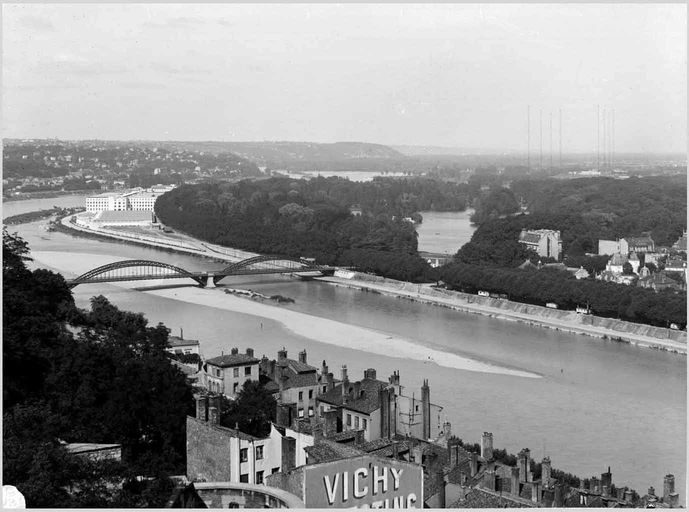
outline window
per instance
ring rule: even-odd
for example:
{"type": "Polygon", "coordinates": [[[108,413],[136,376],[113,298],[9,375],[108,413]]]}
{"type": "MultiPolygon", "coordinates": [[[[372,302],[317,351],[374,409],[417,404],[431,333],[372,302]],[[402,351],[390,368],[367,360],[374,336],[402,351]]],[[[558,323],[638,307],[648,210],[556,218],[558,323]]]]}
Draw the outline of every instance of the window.
{"type": "Polygon", "coordinates": [[[309,390],[309,399],[312,399],[313,397],[313,390],[309,390]]]}
{"type": "Polygon", "coordinates": [[[322,393],[326,393],[327,391],[327,386],[324,385],[322,388],[322,393]]]}
{"type": "Polygon", "coordinates": [[[241,448],[240,451],[240,462],[247,462],[248,460],[248,449],[246,448],[241,448]]]}
{"type": "Polygon", "coordinates": [[[357,430],[359,427],[359,417],[357,416],[355,416],[354,421],[354,425],[357,430]]]}
{"type": "Polygon", "coordinates": [[[299,418],[303,418],[304,416],[304,410],[303,408],[299,408],[298,411],[298,416],[299,418]]]}
{"type": "Polygon", "coordinates": [[[415,412],[418,412],[419,411],[419,407],[417,404],[415,407],[415,412]]]}
{"type": "Polygon", "coordinates": [[[215,375],[218,377],[222,376],[221,375],[221,372],[219,368],[218,370],[216,367],[215,371],[215,375]]]}
{"type": "Polygon", "coordinates": [[[235,377],[239,377],[239,368],[237,367],[236,366],[233,370],[233,376],[235,377]]]}
{"type": "Polygon", "coordinates": [[[273,469],[272,467],[271,474],[274,474],[280,471],[280,468],[278,467],[274,467],[273,469]]]}
{"type": "Polygon", "coordinates": [[[235,393],[236,394],[238,390],[238,383],[235,382],[233,386],[233,393],[235,393]]]}
{"type": "Polygon", "coordinates": [[[351,414],[347,414],[346,419],[346,424],[347,426],[351,426],[352,424],[352,416],[351,414]]]}
{"type": "Polygon", "coordinates": [[[251,366],[246,366],[244,370],[245,370],[245,376],[251,375],[251,366]]]}
{"type": "Polygon", "coordinates": [[[367,419],[363,418],[365,419],[362,419],[362,426],[363,430],[366,430],[367,428],[367,419]]]}
{"type": "Polygon", "coordinates": [[[249,477],[248,473],[246,474],[241,474],[240,477],[240,483],[249,483],[249,477]]]}
{"type": "Polygon", "coordinates": [[[263,484],[263,477],[264,471],[258,471],[256,472],[256,476],[255,483],[258,484],[263,484]]]}
{"type": "Polygon", "coordinates": [[[265,448],[261,445],[262,446],[256,446],[256,460],[263,459],[263,448],[265,448]]]}
{"type": "Polygon", "coordinates": [[[298,393],[298,400],[301,401],[303,400],[303,393],[304,392],[300,391],[298,393]]]}
{"type": "Polygon", "coordinates": [[[308,409],[308,413],[309,417],[313,417],[314,415],[314,409],[311,405],[308,409]]]}

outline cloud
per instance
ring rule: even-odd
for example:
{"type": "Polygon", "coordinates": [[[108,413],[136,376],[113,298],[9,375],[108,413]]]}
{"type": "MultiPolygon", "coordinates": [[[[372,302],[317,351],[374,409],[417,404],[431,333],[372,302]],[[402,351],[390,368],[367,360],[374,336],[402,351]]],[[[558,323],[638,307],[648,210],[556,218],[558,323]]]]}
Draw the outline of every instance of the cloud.
{"type": "Polygon", "coordinates": [[[20,18],[20,22],[24,27],[34,31],[43,32],[51,32],[55,30],[55,27],[52,22],[48,19],[41,17],[32,15],[28,15],[20,18]]]}

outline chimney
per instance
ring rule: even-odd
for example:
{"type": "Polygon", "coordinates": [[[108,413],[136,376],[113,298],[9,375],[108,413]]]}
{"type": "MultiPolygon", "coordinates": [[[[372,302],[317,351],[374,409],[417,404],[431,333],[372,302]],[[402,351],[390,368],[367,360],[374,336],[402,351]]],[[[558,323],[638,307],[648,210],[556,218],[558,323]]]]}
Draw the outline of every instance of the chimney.
{"type": "Polygon", "coordinates": [[[331,437],[336,434],[338,430],[337,425],[339,414],[338,410],[331,410],[323,413],[324,423],[324,434],[326,438],[331,437]]]}
{"type": "Polygon", "coordinates": [[[208,406],[208,423],[212,425],[219,425],[219,399],[217,396],[209,397],[208,406]]]}
{"type": "Polygon", "coordinates": [[[674,493],[675,489],[675,480],[673,474],[667,474],[664,478],[664,487],[663,496],[664,502],[667,502],[670,494],[674,493]]]}
{"type": "Polygon", "coordinates": [[[475,452],[471,452],[470,457],[470,477],[473,477],[472,478],[477,474],[478,470],[478,456],[475,452]]]}
{"type": "Polygon", "coordinates": [[[648,491],[648,495],[653,496],[655,496],[655,491],[654,487],[649,487],[648,491]]]}
{"type": "Polygon", "coordinates": [[[364,378],[367,379],[375,380],[376,378],[376,371],[374,368],[370,368],[364,371],[364,378]]]}
{"type": "Polygon", "coordinates": [[[430,429],[431,425],[430,400],[430,391],[427,379],[425,378],[421,389],[422,409],[422,437],[425,442],[430,438],[431,434],[431,430],[430,429]]]}
{"type": "Polygon", "coordinates": [[[252,358],[254,357],[254,349],[252,348],[247,348],[246,351],[246,355],[252,358]]]}
{"type": "Polygon", "coordinates": [[[434,508],[444,509],[446,506],[446,483],[444,477],[442,469],[438,469],[436,473],[436,477],[438,485],[438,500],[436,505],[434,508]]]}
{"type": "Polygon", "coordinates": [[[180,327],[180,338],[181,340],[185,339],[183,337],[183,329],[184,328],[180,327]]]}
{"type": "Polygon", "coordinates": [[[195,395],[196,405],[196,419],[204,422],[208,420],[207,413],[207,397],[202,395],[195,395]]]}
{"type": "Polygon", "coordinates": [[[419,445],[413,447],[412,453],[414,461],[417,464],[423,464],[423,447],[419,445]]]}
{"type": "Polygon", "coordinates": [[[495,491],[495,482],[496,484],[495,471],[493,470],[486,470],[483,475],[483,485],[487,490],[495,491]]]}
{"type": "Polygon", "coordinates": [[[488,461],[493,459],[493,437],[492,433],[484,432],[481,438],[481,457],[488,461]]]}
{"type": "Polygon", "coordinates": [[[520,474],[520,482],[527,482],[529,481],[528,477],[530,472],[529,463],[529,449],[522,449],[518,454],[518,466],[520,474]]]}
{"type": "Polygon", "coordinates": [[[361,389],[361,385],[360,381],[358,381],[353,383],[353,399],[358,399],[360,394],[361,389]]]}
{"type": "Polygon", "coordinates": [[[531,501],[535,503],[539,503],[541,501],[540,492],[540,487],[539,483],[535,482],[531,482],[531,489],[532,493],[531,497],[531,501]]]}
{"type": "Polygon", "coordinates": [[[342,394],[343,396],[347,394],[349,386],[349,382],[347,374],[347,367],[346,365],[342,365],[341,372],[342,390],[342,394]]]}
{"type": "Polygon", "coordinates": [[[328,372],[326,376],[327,390],[328,391],[332,390],[334,386],[334,376],[332,372],[328,372]]]}
{"type": "Polygon", "coordinates": [[[299,352],[299,362],[305,364],[307,364],[307,354],[306,350],[301,350],[303,351],[299,352]]]}
{"type": "Polygon", "coordinates": [[[239,351],[238,353],[238,348],[232,348],[231,351],[231,355],[238,355],[239,351]]]}
{"type": "Polygon", "coordinates": [[[510,485],[510,491],[512,495],[518,496],[520,491],[519,476],[520,472],[518,467],[511,468],[510,485]]]}
{"type": "Polygon", "coordinates": [[[389,383],[394,386],[399,386],[400,378],[399,373],[398,371],[394,371],[392,375],[391,375],[389,379],[389,383]]]}
{"type": "Polygon", "coordinates": [[[457,466],[458,462],[458,450],[459,444],[454,439],[452,442],[448,442],[449,462],[450,467],[453,468],[457,466]]]}
{"type": "Polygon", "coordinates": [[[321,374],[322,376],[326,376],[328,373],[328,367],[325,360],[324,359],[322,363],[321,374]]]}
{"type": "Polygon", "coordinates": [[[544,457],[542,461],[542,465],[541,480],[543,484],[544,488],[549,488],[551,481],[551,473],[552,469],[550,457],[544,457]]]}
{"type": "Polygon", "coordinates": [[[445,439],[449,439],[451,436],[451,424],[448,420],[443,423],[443,432],[445,439]]]}
{"type": "Polygon", "coordinates": [[[287,359],[287,351],[284,346],[281,351],[280,349],[278,352],[278,361],[282,361],[286,359],[287,359]]]}
{"type": "Polygon", "coordinates": [[[612,476],[611,471],[609,466],[608,469],[607,473],[602,473],[601,476],[601,488],[605,487],[606,485],[609,489],[611,487],[612,483],[612,476]]]}
{"type": "Polygon", "coordinates": [[[394,441],[392,443],[392,459],[394,460],[398,460],[399,458],[399,446],[398,442],[394,441]]]}

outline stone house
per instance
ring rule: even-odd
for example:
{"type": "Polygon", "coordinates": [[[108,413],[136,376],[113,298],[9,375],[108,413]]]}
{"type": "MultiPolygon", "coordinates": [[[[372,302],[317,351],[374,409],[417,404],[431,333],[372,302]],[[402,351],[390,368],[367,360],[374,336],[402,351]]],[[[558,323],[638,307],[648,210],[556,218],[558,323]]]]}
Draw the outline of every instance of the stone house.
{"type": "Polygon", "coordinates": [[[560,238],[560,231],[543,229],[537,230],[529,230],[523,229],[520,234],[518,241],[542,257],[549,257],[560,260],[562,251],[562,242],[560,238]]]}
{"type": "Polygon", "coordinates": [[[230,355],[223,355],[206,360],[203,365],[202,376],[200,380],[200,385],[212,392],[221,393],[231,398],[235,397],[246,381],[252,380],[259,381],[259,360],[255,358],[253,349],[249,348],[246,349],[246,354],[239,354],[237,347],[232,349],[230,355]]]}

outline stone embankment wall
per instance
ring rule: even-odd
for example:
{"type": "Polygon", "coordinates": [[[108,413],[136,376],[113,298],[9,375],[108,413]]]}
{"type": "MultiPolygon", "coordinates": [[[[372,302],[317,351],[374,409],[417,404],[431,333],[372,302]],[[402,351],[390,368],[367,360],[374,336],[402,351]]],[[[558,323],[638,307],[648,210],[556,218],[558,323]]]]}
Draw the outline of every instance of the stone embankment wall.
{"type": "Polygon", "coordinates": [[[619,332],[621,336],[626,334],[651,337],[661,340],[670,340],[687,344],[687,332],[591,315],[578,314],[573,311],[554,309],[496,298],[486,297],[438,288],[432,288],[427,285],[414,284],[362,273],[356,273],[348,279],[381,285],[390,290],[397,290],[406,294],[422,294],[426,297],[431,297],[468,303],[475,307],[481,305],[505,311],[505,313],[516,313],[536,317],[545,321],[575,323],[585,326],[606,329],[619,332]]]}

